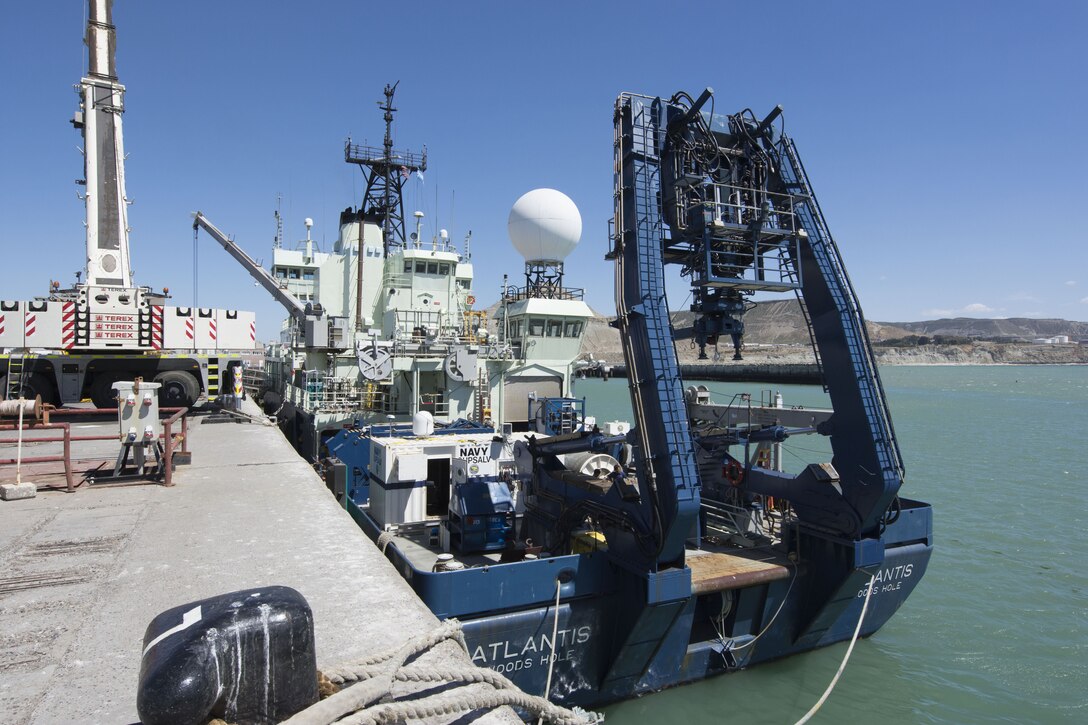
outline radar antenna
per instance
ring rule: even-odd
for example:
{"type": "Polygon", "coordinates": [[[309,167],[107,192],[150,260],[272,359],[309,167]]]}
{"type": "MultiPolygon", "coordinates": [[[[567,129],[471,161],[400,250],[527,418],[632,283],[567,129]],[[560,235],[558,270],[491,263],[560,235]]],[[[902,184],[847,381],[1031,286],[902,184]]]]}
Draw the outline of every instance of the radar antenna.
{"type": "Polygon", "coordinates": [[[384,111],[385,133],[382,149],[365,145],[353,144],[349,137],[345,146],[345,162],[359,165],[366,177],[367,184],[363,200],[359,208],[359,216],[365,221],[372,221],[380,224],[383,231],[383,245],[387,254],[391,248],[407,248],[402,193],[403,185],[413,173],[425,171],[427,167],[426,147],[419,153],[393,150],[392,125],[396,109],[393,105],[393,96],[400,81],[391,86],[387,84],[384,90],[385,102],[378,101],[379,107],[384,111]]]}

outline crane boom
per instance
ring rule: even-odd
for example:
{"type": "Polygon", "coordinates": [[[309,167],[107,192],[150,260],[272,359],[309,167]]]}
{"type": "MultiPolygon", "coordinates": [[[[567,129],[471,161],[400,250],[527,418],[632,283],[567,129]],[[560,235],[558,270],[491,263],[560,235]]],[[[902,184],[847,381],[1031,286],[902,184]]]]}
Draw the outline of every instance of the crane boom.
{"type": "Polygon", "coordinates": [[[125,88],[117,81],[115,58],[116,40],[112,17],[112,0],[90,0],[87,30],[85,42],[89,50],[88,74],[80,80],[81,109],[72,122],[81,131],[84,137],[87,271],[86,280],[89,285],[109,287],[133,287],[129,250],[127,211],[128,200],[125,189],[122,120],[125,88]]]}
{"type": "Polygon", "coordinates": [[[308,316],[312,317],[313,313],[308,314],[305,306],[292,294],[282,287],[280,283],[273,276],[254,260],[232,240],[207,219],[200,211],[193,213],[194,220],[193,225],[194,230],[202,228],[248,271],[253,278],[260,284],[281,304],[285,307],[293,319],[303,324],[308,316]]]}

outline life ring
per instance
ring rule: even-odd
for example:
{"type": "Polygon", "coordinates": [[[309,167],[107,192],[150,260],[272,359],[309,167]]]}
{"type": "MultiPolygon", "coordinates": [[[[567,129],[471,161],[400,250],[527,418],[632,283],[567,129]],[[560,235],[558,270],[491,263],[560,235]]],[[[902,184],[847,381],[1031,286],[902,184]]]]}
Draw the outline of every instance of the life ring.
{"type": "Polygon", "coordinates": [[[470,306],[475,304],[476,300],[475,296],[472,295],[468,295],[466,299],[467,304],[470,306]]]}
{"type": "Polygon", "coordinates": [[[744,474],[743,468],[737,460],[733,459],[729,459],[723,468],[722,473],[725,480],[733,487],[739,487],[743,480],[744,474]]]}

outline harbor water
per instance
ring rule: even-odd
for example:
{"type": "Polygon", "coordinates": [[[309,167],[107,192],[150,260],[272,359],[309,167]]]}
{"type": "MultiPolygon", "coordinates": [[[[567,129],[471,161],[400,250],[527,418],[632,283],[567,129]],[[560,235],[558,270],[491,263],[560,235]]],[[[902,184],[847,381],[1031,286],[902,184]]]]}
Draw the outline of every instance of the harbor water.
{"type": "MultiPolygon", "coordinates": [[[[1088,723],[1088,441],[1088,366],[917,366],[880,369],[908,472],[902,495],[934,504],[935,553],[925,578],[897,615],[873,637],[858,643],[836,688],[813,722],[950,723],[1088,723]]],[[[848,647],[844,644],[607,707],[608,723],[682,722],[688,725],[730,723],[794,723],[816,702],[833,677],[848,647]]],[[[630,418],[626,379],[579,381],[575,392],[599,421],[630,418]]],[[[786,405],[826,406],[827,398],[819,387],[781,386],[786,405]]],[[[760,386],[706,382],[717,401],[726,402],[737,392],[753,392],[758,403],[760,386]]],[[[827,449],[826,442],[808,435],[788,440],[786,448],[827,449]]]]}

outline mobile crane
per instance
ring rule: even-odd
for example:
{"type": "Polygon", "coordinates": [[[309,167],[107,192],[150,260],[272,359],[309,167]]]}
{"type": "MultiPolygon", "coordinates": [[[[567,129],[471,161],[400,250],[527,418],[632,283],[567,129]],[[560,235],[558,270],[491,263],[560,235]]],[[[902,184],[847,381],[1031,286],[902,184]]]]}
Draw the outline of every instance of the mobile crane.
{"type": "Polygon", "coordinates": [[[89,397],[98,407],[113,407],[113,382],[140,377],[160,383],[160,403],[167,406],[190,406],[202,395],[213,401],[227,385],[232,369],[242,365],[242,356],[257,346],[254,313],[233,310],[165,306],[169,291],[134,285],[131,271],[122,125],[125,87],[118,82],[115,59],[116,34],[112,19],[112,0],[89,0],[87,31],[89,70],[79,83],[80,106],[71,123],[82,132],[85,178],[78,182],[86,188],[86,266],[84,279],[63,290],[59,282],[50,282],[48,294],[30,301],[0,300],[0,395],[9,398],[40,396],[45,403],[68,404],[89,397]]]}

